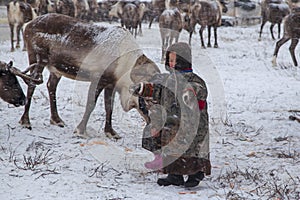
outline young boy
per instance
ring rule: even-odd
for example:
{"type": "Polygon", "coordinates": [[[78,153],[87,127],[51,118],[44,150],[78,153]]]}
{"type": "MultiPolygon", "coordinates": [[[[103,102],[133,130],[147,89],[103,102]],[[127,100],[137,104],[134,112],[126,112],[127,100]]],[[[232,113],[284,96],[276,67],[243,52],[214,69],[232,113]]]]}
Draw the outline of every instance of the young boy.
{"type": "Polygon", "coordinates": [[[159,74],[154,76],[148,83],[140,83],[130,87],[134,95],[144,98],[146,102],[150,105],[150,115],[151,123],[144,129],[143,147],[151,151],[155,154],[155,159],[151,162],[145,163],[145,167],[153,169],[159,169],[164,173],[169,175],[165,178],[158,179],[157,183],[162,186],[177,185],[183,185],[186,187],[193,187],[198,185],[205,175],[210,175],[211,171],[211,167],[209,155],[209,134],[207,104],[207,88],[204,80],[194,73],[192,69],[192,58],[190,46],[186,43],[179,42],[172,45],[167,49],[165,67],[170,73],[159,74]],[[184,181],[183,175],[188,175],[187,181],[184,181]]]}

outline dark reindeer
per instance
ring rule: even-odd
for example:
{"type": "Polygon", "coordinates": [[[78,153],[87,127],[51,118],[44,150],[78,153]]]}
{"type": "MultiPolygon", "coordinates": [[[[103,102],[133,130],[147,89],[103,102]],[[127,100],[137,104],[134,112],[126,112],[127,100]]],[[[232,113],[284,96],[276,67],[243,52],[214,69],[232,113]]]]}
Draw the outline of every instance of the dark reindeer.
{"type": "Polygon", "coordinates": [[[163,62],[164,61],[166,49],[173,43],[173,39],[176,42],[178,42],[180,33],[182,29],[183,25],[182,24],[182,18],[181,14],[177,8],[172,8],[174,9],[167,9],[163,11],[159,18],[159,27],[162,43],[162,49],[161,62],[163,62]]]}
{"type": "Polygon", "coordinates": [[[52,13],[56,11],[56,6],[55,2],[54,2],[50,0],[36,0],[39,1],[38,13],[37,14],[38,16],[43,15],[48,13],[52,13]]]}
{"type": "Polygon", "coordinates": [[[87,1],[89,5],[88,20],[88,21],[93,20],[91,21],[96,21],[97,19],[98,12],[99,8],[99,6],[97,2],[97,0],[87,0],[87,1]]]}
{"type": "Polygon", "coordinates": [[[138,1],[132,3],[123,1],[118,1],[117,3],[112,6],[109,12],[110,17],[115,17],[120,18],[122,27],[124,26],[132,32],[135,36],[136,38],[137,32],[137,27],[138,29],[138,34],[142,36],[142,22],[144,15],[144,14],[148,9],[145,4],[138,1]]]}
{"type": "Polygon", "coordinates": [[[198,23],[201,27],[199,31],[201,42],[201,44],[202,48],[206,48],[205,47],[203,36],[203,32],[207,26],[208,30],[208,40],[207,47],[211,47],[210,39],[211,35],[211,27],[213,27],[214,33],[214,47],[216,48],[218,47],[217,36],[217,28],[222,25],[221,24],[222,19],[221,21],[222,12],[227,12],[226,2],[222,1],[214,1],[207,0],[209,1],[199,1],[192,5],[190,9],[189,14],[184,17],[184,29],[188,31],[190,35],[189,39],[189,43],[191,46],[191,41],[192,35],[195,29],[195,25],[198,23]]]}
{"type": "Polygon", "coordinates": [[[123,8],[122,17],[121,15],[121,20],[122,22],[125,26],[134,36],[136,39],[137,34],[137,30],[140,18],[139,15],[138,11],[138,7],[135,4],[131,3],[127,3],[123,8]]]}
{"type": "Polygon", "coordinates": [[[300,35],[300,12],[293,12],[287,16],[284,22],[284,34],[282,38],[276,43],[276,45],[273,56],[273,65],[276,66],[276,61],[278,53],[279,50],[281,46],[289,40],[291,39],[291,44],[289,48],[290,53],[294,64],[295,66],[299,66],[298,65],[295,54],[295,49],[299,41],[300,35]]]}
{"type": "MultiPolygon", "coordinates": [[[[89,117],[95,106],[99,94],[104,90],[104,94],[106,115],[106,119],[104,131],[108,137],[119,138],[118,134],[113,130],[111,121],[115,90],[120,94],[120,101],[125,112],[135,107],[147,121],[149,120],[137,99],[129,93],[129,89],[130,85],[137,82],[146,81],[160,71],[155,63],[145,56],[133,37],[125,28],[115,26],[111,27],[104,27],[87,23],[81,22],[74,18],[68,16],[57,14],[48,14],[37,18],[27,25],[24,32],[26,44],[27,44],[31,76],[39,80],[42,72],[46,66],[50,72],[50,75],[47,84],[49,94],[51,114],[50,123],[63,127],[64,123],[58,114],[56,104],[56,88],[62,76],[79,81],[86,81],[91,82],[88,94],[87,103],[84,115],[81,121],[74,132],[79,136],[86,137],[86,127],[89,117]]],[[[20,123],[27,128],[31,128],[29,117],[29,112],[32,96],[36,86],[33,84],[29,84],[27,95],[27,99],[24,113],[21,118],[20,123]]]]}
{"type": "Polygon", "coordinates": [[[150,29],[154,20],[156,19],[154,18],[159,18],[159,17],[166,8],[166,0],[151,0],[150,8],[151,10],[149,22],[148,28],[150,29]]]}
{"type": "Polygon", "coordinates": [[[166,9],[172,9],[177,8],[181,13],[188,12],[190,7],[195,1],[196,0],[151,0],[150,7],[151,10],[149,22],[149,29],[150,29],[155,18],[158,18],[158,21],[160,16],[166,9]]]}
{"type": "Polygon", "coordinates": [[[73,0],[57,0],[56,3],[56,13],[67,15],[73,17],[75,17],[75,5],[73,0]]]}
{"type": "Polygon", "coordinates": [[[89,5],[87,1],[88,0],[73,0],[75,5],[75,16],[77,19],[86,20],[89,12],[89,5]]]}
{"type": "MultiPolygon", "coordinates": [[[[20,48],[20,32],[23,32],[23,25],[31,20],[36,17],[36,14],[30,5],[30,4],[24,2],[18,1],[12,1],[7,4],[7,13],[8,21],[10,29],[11,45],[11,52],[15,51],[14,44],[14,30],[16,25],[16,35],[17,37],[16,48],[20,48]]],[[[23,50],[26,50],[25,44],[23,50]]]]}
{"type": "Polygon", "coordinates": [[[26,98],[20,85],[16,76],[18,76],[22,78],[22,79],[26,81],[31,80],[32,82],[36,82],[37,80],[28,76],[17,69],[17,68],[13,67],[13,62],[11,61],[8,63],[1,61],[0,62],[0,98],[4,100],[4,101],[17,107],[25,105],[26,99],[26,98]]]}
{"type": "Polygon", "coordinates": [[[280,38],[281,24],[284,17],[290,13],[290,9],[288,5],[289,4],[287,4],[281,0],[264,0],[261,5],[261,10],[262,22],[259,34],[259,40],[261,40],[261,35],[265,24],[268,20],[271,24],[270,29],[271,35],[273,40],[275,40],[275,38],[273,32],[273,27],[274,27],[276,23],[278,27],[278,39],[280,38]]]}
{"type": "Polygon", "coordinates": [[[0,98],[4,100],[4,101],[17,107],[23,105],[25,105],[25,101],[26,99],[22,89],[16,77],[16,75],[11,72],[10,69],[12,66],[12,62],[8,63],[8,64],[4,62],[0,61],[0,98]]]}

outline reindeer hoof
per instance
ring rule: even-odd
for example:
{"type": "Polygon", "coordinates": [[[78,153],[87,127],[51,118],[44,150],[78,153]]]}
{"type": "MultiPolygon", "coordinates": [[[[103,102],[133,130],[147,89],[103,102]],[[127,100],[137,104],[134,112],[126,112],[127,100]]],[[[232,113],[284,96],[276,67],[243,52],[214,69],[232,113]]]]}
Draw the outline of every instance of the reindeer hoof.
{"type": "Polygon", "coordinates": [[[22,118],[19,122],[23,128],[28,128],[26,129],[32,130],[32,128],[30,122],[27,120],[23,120],[22,118]]]}
{"type": "Polygon", "coordinates": [[[121,139],[121,138],[117,133],[112,127],[105,127],[104,130],[105,135],[109,138],[112,139],[121,139]]]}
{"type": "Polygon", "coordinates": [[[76,128],[73,133],[75,134],[75,136],[86,139],[88,138],[88,136],[86,132],[87,131],[83,131],[78,128],[76,128]]]}
{"type": "Polygon", "coordinates": [[[105,132],[105,135],[110,139],[117,139],[115,140],[121,139],[121,135],[120,137],[117,133],[114,132],[113,134],[110,132],[105,132]]]}
{"type": "Polygon", "coordinates": [[[50,124],[59,126],[60,127],[64,127],[65,125],[65,123],[61,120],[56,121],[52,119],[50,119],[50,124]]]}
{"type": "Polygon", "coordinates": [[[25,124],[19,123],[21,124],[23,128],[28,128],[26,129],[32,130],[32,128],[30,124],[25,124]]]}
{"type": "Polygon", "coordinates": [[[273,56],[272,61],[272,65],[273,67],[277,67],[277,65],[276,56],[273,56]]]}

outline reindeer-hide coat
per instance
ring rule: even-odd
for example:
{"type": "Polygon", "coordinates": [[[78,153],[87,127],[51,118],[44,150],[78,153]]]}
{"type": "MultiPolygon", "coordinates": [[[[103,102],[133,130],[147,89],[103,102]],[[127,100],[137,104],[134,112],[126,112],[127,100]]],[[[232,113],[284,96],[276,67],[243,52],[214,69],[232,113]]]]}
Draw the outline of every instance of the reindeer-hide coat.
{"type": "Polygon", "coordinates": [[[143,147],[149,150],[155,151],[161,148],[163,159],[163,172],[170,174],[187,175],[194,174],[201,171],[208,175],[211,173],[211,166],[209,158],[209,139],[208,116],[206,101],[207,95],[207,90],[205,82],[194,73],[190,72],[182,74],[181,73],[161,74],[155,75],[150,82],[154,84],[154,87],[159,87],[153,91],[159,91],[154,94],[153,100],[159,103],[159,105],[152,106],[150,117],[152,122],[144,129],[144,137],[153,140],[149,142],[145,138],[143,147]],[[150,131],[153,128],[160,131],[160,136],[152,139],[150,131]],[[199,108],[198,102],[206,102],[199,108]]]}

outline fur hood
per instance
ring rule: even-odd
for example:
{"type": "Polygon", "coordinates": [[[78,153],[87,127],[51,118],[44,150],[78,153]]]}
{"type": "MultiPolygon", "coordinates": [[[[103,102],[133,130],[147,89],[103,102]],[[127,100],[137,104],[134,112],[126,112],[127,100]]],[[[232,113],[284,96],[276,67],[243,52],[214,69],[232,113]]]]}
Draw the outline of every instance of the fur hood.
{"type": "Polygon", "coordinates": [[[183,72],[187,70],[191,71],[192,69],[192,59],[191,48],[188,44],[183,42],[179,42],[172,45],[167,49],[166,54],[166,59],[165,66],[166,70],[171,71],[169,64],[169,53],[171,52],[175,52],[177,57],[176,60],[175,70],[180,71],[178,72],[183,72]]]}

